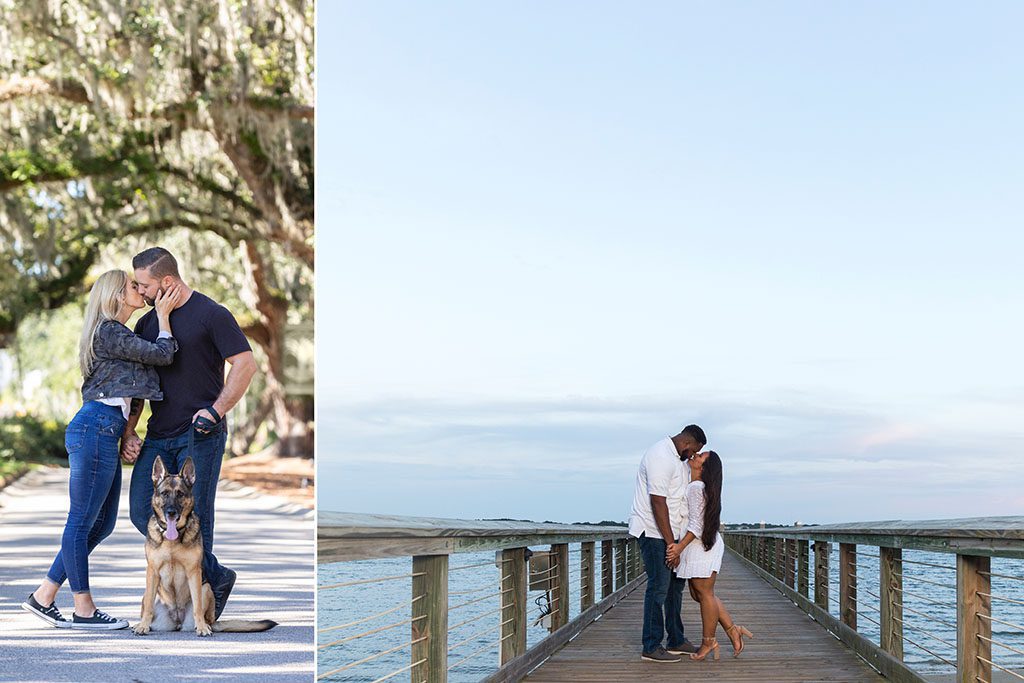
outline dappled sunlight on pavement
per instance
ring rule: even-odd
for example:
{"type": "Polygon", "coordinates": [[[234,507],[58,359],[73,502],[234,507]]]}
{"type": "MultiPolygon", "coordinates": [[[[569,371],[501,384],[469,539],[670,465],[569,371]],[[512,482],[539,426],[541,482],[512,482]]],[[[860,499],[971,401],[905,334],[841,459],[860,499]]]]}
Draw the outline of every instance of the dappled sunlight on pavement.
{"type": "MultiPolygon", "coordinates": [[[[0,653],[0,681],[149,681],[180,680],[309,681],[313,676],[314,530],[312,511],[255,492],[226,487],[218,492],[215,551],[222,564],[238,571],[238,579],[223,616],[227,619],[273,619],[281,624],[269,632],[249,634],[219,634],[201,639],[192,632],[156,633],[141,638],[128,631],[91,632],[51,628],[19,607],[29,593],[38,586],[58,550],[68,506],[66,469],[50,468],[31,473],[0,493],[0,653]]],[[[90,582],[97,607],[134,624],[138,619],[145,582],[144,539],[128,518],[128,469],[125,473],[119,516],[114,532],[90,555],[90,582]]],[[[66,584],[58,595],[57,604],[67,619],[73,613],[70,589],[66,584]]]]}

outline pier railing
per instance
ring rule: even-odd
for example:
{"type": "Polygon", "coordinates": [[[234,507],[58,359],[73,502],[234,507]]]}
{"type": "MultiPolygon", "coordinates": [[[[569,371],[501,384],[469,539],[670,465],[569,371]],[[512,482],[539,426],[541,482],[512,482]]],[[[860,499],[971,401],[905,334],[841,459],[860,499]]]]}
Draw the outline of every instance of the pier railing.
{"type": "Polygon", "coordinates": [[[380,657],[409,651],[408,663],[372,678],[379,682],[401,676],[415,683],[445,683],[450,672],[479,657],[498,652],[491,673],[483,679],[490,682],[517,681],[619,601],[642,581],[643,569],[635,539],[630,538],[625,527],[548,524],[508,521],[474,521],[320,512],[318,523],[318,563],[354,563],[340,568],[341,581],[318,586],[321,606],[327,593],[403,580],[411,583],[410,598],[380,610],[368,606],[346,622],[318,628],[318,652],[358,651],[351,657],[330,657],[341,665],[322,666],[317,679],[337,680],[347,672],[372,666],[379,672],[380,657]],[[391,575],[363,576],[366,565],[359,560],[411,558],[411,571],[391,575]],[[547,636],[527,649],[531,590],[540,597],[532,599],[537,608],[533,624],[547,629],[547,636]],[[450,588],[450,578],[460,571],[484,573],[483,586],[450,588]],[[486,562],[458,562],[453,555],[494,551],[494,559],[486,562]],[[579,608],[570,609],[570,588],[578,586],[579,608]],[[357,649],[351,645],[368,637],[378,646],[357,649]],[[474,634],[464,636],[471,623],[474,634]]]}
{"type": "Polygon", "coordinates": [[[1024,576],[1024,530],[1024,516],[918,522],[879,522],[729,531],[725,536],[727,545],[763,577],[887,677],[899,681],[923,681],[927,679],[905,661],[905,645],[912,645],[951,667],[961,683],[990,683],[995,668],[1008,680],[1024,679],[1019,667],[1003,666],[992,649],[1007,656],[1024,655],[1024,646],[1010,644],[993,636],[993,625],[998,633],[1024,633],[1024,626],[1009,619],[1005,613],[1024,605],[1019,588],[1024,576]],[[914,559],[904,558],[904,550],[924,551],[914,559]],[[999,558],[1001,572],[992,571],[993,558],[999,558]],[[838,567],[832,566],[835,545],[838,549],[838,567]]]}

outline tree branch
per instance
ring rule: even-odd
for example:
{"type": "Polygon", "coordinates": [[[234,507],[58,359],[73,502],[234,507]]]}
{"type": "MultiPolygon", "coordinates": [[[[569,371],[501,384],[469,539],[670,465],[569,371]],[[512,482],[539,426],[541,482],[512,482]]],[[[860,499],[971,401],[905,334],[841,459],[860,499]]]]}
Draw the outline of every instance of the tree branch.
{"type": "Polygon", "coordinates": [[[262,217],[260,210],[251,202],[229,188],[225,188],[212,179],[197,173],[181,169],[167,164],[158,167],[159,171],[172,175],[192,184],[199,188],[210,192],[215,195],[227,200],[235,206],[244,210],[253,216],[258,218],[262,217]]]}
{"type": "Polygon", "coordinates": [[[32,76],[26,77],[15,75],[9,79],[0,81],[0,104],[20,98],[28,97],[55,96],[69,100],[76,103],[85,104],[91,103],[87,90],[80,83],[66,78],[59,82],[55,80],[32,76]]]}

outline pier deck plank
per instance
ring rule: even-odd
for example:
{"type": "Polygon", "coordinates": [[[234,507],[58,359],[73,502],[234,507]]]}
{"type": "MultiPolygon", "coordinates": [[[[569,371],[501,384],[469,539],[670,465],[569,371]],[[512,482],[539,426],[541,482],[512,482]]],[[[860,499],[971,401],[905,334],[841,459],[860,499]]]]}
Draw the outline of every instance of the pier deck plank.
{"type": "MultiPolygon", "coordinates": [[[[733,658],[731,645],[720,628],[721,661],[695,662],[685,659],[678,663],[651,663],[639,659],[644,587],[640,587],[531,673],[525,680],[535,683],[553,682],[662,681],[771,681],[776,683],[823,681],[883,681],[882,677],[825,629],[727,552],[716,588],[719,595],[736,621],[750,629],[755,635],[739,658],[733,658]]],[[[683,616],[688,638],[697,643],[701,640],[699,610],[686,593],[684,597],[683,616]]]]}

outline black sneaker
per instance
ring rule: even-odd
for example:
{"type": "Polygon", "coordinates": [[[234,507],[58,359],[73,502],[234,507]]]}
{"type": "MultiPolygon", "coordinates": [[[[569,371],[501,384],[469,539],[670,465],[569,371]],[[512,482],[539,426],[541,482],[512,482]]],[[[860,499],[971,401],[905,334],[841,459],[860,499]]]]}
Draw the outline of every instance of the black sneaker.
{"type": "Polygon", "coordinates": [[[115,630],[127,628],[129,625],[127,621],[122,619],[117,619],[97,609],[91,617],[82,617],[73,613],[73,619],[70,627],[74,629],[115,630]]]}
{"type": "Polygon", "coordinates": [[[211,585],[211,589],[213,593],[215,602],[215,620],[219,619],[226,605],[226,603],[237,578],[237,573],[231,569],[225,568],[220,581],[215,585],[211,585]]]}
{"type": "Polygon", "coordinates": [[[683,644],[676,646],[670,646],[666,648],[666,652],[672,655],[692,654],[698,652],[699,648],[691,642],[685,639],[684,638],[683,644]]]}
{"type": "Polygon", "coordinates": [[[660,647],[658,649],[652,652],[648,652],[642,653],[641,658],[642,660],[656,662],[678,662],[682,659],[678,656],[669,654],[664,648],[660,647]]]}
{"type": "Polygon", "coordinates": [[[21,608],[36,616],[57,628],[68,628],[70,624],[62,615],[54,603],[47,607],[40,605],[32,593],[25,602],[22,603],[21,608]]]}

